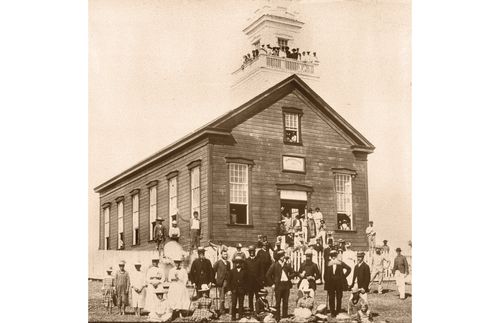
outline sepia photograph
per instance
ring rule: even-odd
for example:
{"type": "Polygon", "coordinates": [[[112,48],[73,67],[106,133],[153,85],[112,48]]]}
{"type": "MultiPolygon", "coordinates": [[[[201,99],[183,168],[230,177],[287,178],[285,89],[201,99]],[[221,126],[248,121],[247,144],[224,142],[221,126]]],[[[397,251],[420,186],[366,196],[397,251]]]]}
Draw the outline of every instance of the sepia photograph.
{"type": "Polygon", "coordinates": [[[88,0],[88,321],[98,322],[412,322],[412,4],[410,0],[143,0],[88,0]]]}

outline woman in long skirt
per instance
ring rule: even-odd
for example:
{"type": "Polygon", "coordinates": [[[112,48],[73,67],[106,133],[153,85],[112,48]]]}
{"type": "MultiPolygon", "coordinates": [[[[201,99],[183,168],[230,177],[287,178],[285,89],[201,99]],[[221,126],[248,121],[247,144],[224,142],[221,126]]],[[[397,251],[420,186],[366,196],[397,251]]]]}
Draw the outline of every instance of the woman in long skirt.
{"type": "Polygon", "coordinates": [[[112,311],[112,309],[115,304],[116,300],[115,287],[115,279],[112,275],[113,270],[111,266],[107,271],[107,276],[103,278],[103,285],[101,289],[102,290],[103,300],[103,304],[106,308],[109,315],[112,311]]]}
{"type": "Polygon", "coordinates": [[[163,270],[159,268],[159,258],[153,258],[152,261],[152,266],[147,270],[146,277],[147,288],[146,292],[145,311],[150,312],[154,311],[156,309],[158,301],[158,297],[156,295],[156,291],[159,287],[163,290],[164,275],[163,270]]]}
{"type": "Polygon", "coordinates": [[[182,259],[179,257],[173,259],[176,267],[170,270],[168,276],[168,281],[170,282],[169,293],[168,299],[170,308],[175,311],[185,311],[189,310],[190,304],[190,298],[188,290],[186,286],[188,279],[188,275],[187,270],[181,267],[182,259]]]}

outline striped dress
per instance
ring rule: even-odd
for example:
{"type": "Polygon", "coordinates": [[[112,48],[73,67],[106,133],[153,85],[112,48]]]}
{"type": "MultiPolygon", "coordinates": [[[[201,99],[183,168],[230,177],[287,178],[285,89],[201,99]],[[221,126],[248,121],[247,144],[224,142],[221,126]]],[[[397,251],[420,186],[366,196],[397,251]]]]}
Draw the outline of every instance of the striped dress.
{"type": "Polygon", "coordinates": [[[202,297],[198,300],[197,307],[191,316],[191,320],[195,322],[200,322],[203,320],[209,320],[212,318],[213,314],[210,310],[212,306],[212,301],[213,300],[208,297],[202,297]]]}
{"type": "Polygon", "coordinates": [[[114,304],[115,290],[115,280],[113,276],[109,275],[103,279],[102,293],[103,295],[103,305],[106,306],[111,306],[111,308],[114,304]]]}

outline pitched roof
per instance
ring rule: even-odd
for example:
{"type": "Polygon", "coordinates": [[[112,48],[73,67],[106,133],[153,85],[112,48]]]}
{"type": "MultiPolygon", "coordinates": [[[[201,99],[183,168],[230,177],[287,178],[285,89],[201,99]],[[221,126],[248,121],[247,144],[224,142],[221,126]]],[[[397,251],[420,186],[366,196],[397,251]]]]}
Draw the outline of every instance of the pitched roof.
{"type": "Polygon", "coordinates": [[[354,150],[366,153],[371,153],[375,148],[368,140],[335,111],[297,75],[293,74],[235,109],[228,112],[159,151],[94,188],[94,192],[99,192],[123,179],[132,175],[147,167],[156,161],[167,156],[204,137],[214,135],[229,135],[232,128],[249,118],[252,115],[269,106],[294,90],[298,90],[303,95],[327,116],[350,138],[356,143],[352,146],[354,150]]]}

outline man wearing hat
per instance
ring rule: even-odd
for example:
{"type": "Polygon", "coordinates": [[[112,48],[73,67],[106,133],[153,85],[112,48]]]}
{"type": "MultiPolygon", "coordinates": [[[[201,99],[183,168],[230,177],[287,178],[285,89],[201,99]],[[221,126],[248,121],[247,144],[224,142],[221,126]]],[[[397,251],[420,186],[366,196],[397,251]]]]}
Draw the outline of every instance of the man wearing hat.
{"type": "Polygon", "coordinates": [[[381,246],[382,250],[383,253],[387,255],[388,255],[390,251],[390,247],[387,245],[388,241],[389,240],[383,240],[383,245],[381,246]]]}
{"type": "Polygon", "coordinates": [[[359,310],[360,310],[362,305],[367,303],[365,299],[359,296],[361,291],[356,285],[353,289],[352,287],[351,295],[348,302],[348,314],[352,316],[356,315],[359,310]]]}
{"type": "Polygon", "coordinates": [[[142,264],[139,260],[134,264],[135,270],[131,270],[130,279],[130,286],[132,298],[132,302],[131,306],[134,308],[135,314],[138,318],[141,315],[141,311],[144,307],[145,297],[145,293],[147,285],[145,279],[145,273],[141,269],[142,264]]]}
{"type": "Polygon", "coordinates": [[[117,305],[120,311],[120,315],[125,315],[125,308],[128,304],[128,295],[130,287],[130,280],[129,273],[124,269],[125,265],[125,261],[123,260],[119,262],[119,269],[115,275],[116,289],[117,301],[117,305]]]}
{"type": "Polygon", "coordinates": [[[225,311],[225,297],[227,290],[228,282],[231,268],[231,264],[228,259],[228,252],[226,248],[221,251],[221,258],[214,263],[213,268],[215,276],[215,285],[217,288],[219,299],[220,297],[219,304],[219,308],[223,314],[225,311]]]}
{"type": "Polygon", "coordinates": [[[178,242],[180,237],[180,230],[177,224],[177,222],[178,221],[174,220],[170,223],[172,224],[172,228],[170,228],[169,235],[169,237],[170,239],[178,242]]]}
{"type": "Polygon", "coordinates": [[[324,248],[324,254],[323,252],[324,261],[324,265],[326,266],[330,260],[330,253],[334,250],[335,250],[333,242],[333,238],[329,238],[327,242],[327,244],[328,244],[326,248],[324,248]]]}
{"type": "Polygon", "coordinates": [[[306,258],[304,262],[300,265],[299,269],[299,273],[305,272],[305,276],[304,278],[308,280],[309,284],[309,288],[311,288],[315,293],[316,289],[316,280],[320,279],[321,277],[321,273],[320,273],[318,265],[312,261],[312,259],[313,253],[311,249],[307,249],[305,253],[306,258]]]}
{"type": "Polygon", "coordinates": [[[406,257],[401,254],[401,249],[398,247],[396,250],[397,255],[394,260],[392,272],[395,277],[396,283],[398,290],[400,299],[404,300],[406,296],[405,291],[405,280],[409,272],[409,268],[408,263],[406,257]]]}
{"type": "Polygon", "coordinates": [[[270,244],[267,240],[267,236],[266,239],[263,243],[262,249],[257,252],[257,256],[256,256],[259,260],[260,264],[259,273],[259,278],[262,283],[262,285],[265,280],[265,274],[271,265],[273,261],[270,252],[270,244]]]}
{"type": "Polygon", "coordinates": [[[262,288],[257,293],[257,298],[255,306],[256,312],[257,315],[263,312],[269,312],[270,308],[269,303],[267,299],[268,292],[266,289],[262,288]]]}
{"type": "Polygon", "coordinates": [[[357,288],[362,288],[366,291],[369,292],[370,278],[371,278],[370,273],[370,268],[364,261],[365,252],[357,252],[357,263],[354,267],[353,279],[350,288],[352,289],[357,282],[357,288]]]}
{"type": "Polygon", "coordinates": [[[372,263],[373,273],[371,281],[375,281],[376,277],[377,278],[379,279],[378,286],[378,293],[382,293],[383,289],[382,288],[382,283],[384,278],[384,274],[386,266],[388,266],[389,262],[389,260],[386,255],[382,253],[382,246],[376,246],[375,251],[375,253],[372,258],[372,263]]]}
{"type": "Polygon", "coordinates": [[[343,293],[344,285],[347,277],[351,271],[351,268],[337,258],[338,254],[337,250],[332,250],[330,253],[331,260],[326,267],[324,271],[324,277],[325,285],[324,289],[328,292],[330,312],[333,317],[341,311],[341,305],[343,293]]]}
{"type": "MultiPolygon", "coordinates": [[[[261,259],[256,256],[256,248],[254,245],[250,245],[248,249],[249,254],[248,258],[244,260],[245,268],[247,270],[248,288],[247,287],[249,309],[252,313],[254,310],[254,295],[257,299],[257,293],[261,288],[263,284],[262,281],[262,268],[261,259]]],[[[261,252],[262,250],[258,251],[261,252]]]]}
{"type": "Polygon", "coordinates": [[[246,259],[246,255],[242,250],[242,245],[241,243],[237,243],[236,247],[236,251],[233,255],[232,259],[233,263],[235,259],[238,255],[239,256],[244,260],[246,259]]]}
{"type": "Polygon", "coordinates": [[[144,309],[149,312],[154,311],[157,306],[158,299],[155,294],[158,288],[162,288],[162,284],[165,280],[164,271],[159,268],[159,257],[155,256],[152,260],[152,266],[147,270],[146,275],[146,281],[147,287],[146,292],[146,296],[144,309]]]}
{"type": "MultiPolygon", "coordinates": [[[[232,321],[236,321],[236,309],[238,304],[238,311],[239,319],[243,318],[243,306],[245,295],[250,284],[249,277],[247,270],[243,268],[243,264],[244,260],[241,256],[236,256],[234,260],[234,268],[230,272],[228,284],[228,289],[231,295],[231,317],[232,321]]],[[[253,307],[251,310],[253,311],[253,307]]]]}
{"type": "Polygon", "coordinates": [[[374,227],[373,226],[373,221],[369,221],[369,225],[366,229],[366,232],[365,230],[368,239],[370,255],[372,255],[374,251],[375,247],[376,239],[376,232],[374,227]]]}
{"type": "Polygon", "coordinates": [[[285,251],[279,250],[277,256],[278,260],[271,265],[266,274],[266,279],[270,285],[271,284],[274,289],[275,293],[276,305],[277,311],[276,318],[278,322],[281,317],[288,317],[288,304],[290,293],[290,289],[292,285],[291,281],[294,277],[293,269],[291,267],[285,260],[285,251]],[[282,305],[281,311],[279,310],[282,305]]]}
{"type": "Polygon", "coordinates": [[[153,238],[156,243],[160,258],[163,256],[164,252],[164,246],[167,236],[167,229],[163,224],[163,218],[159,217],[156,220],[156,224],[154,228],[154,236],[153,238]]]}
{"type": "Polygon", "coordinates": [[[194,283],[198,291],[198,297],[200,297],[201,293],[199,290],[202,284],[210,284],[215,282],[214,278],[214,274],[211,262],[205,256],[205,248],[200,247],[197,249],[198,253],[198,257],[193,262],[190,270],[189,277],[190,281],[194,283]]]}

